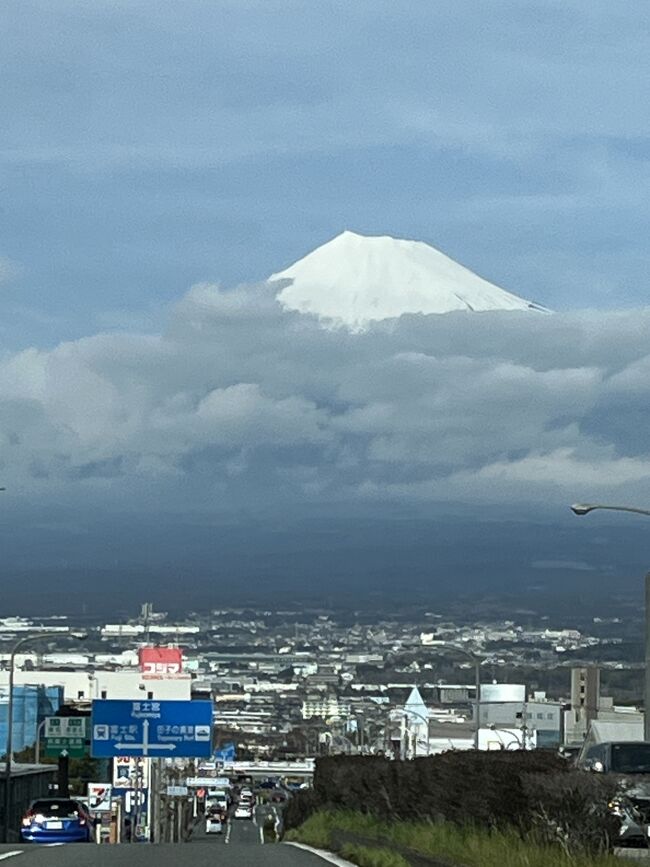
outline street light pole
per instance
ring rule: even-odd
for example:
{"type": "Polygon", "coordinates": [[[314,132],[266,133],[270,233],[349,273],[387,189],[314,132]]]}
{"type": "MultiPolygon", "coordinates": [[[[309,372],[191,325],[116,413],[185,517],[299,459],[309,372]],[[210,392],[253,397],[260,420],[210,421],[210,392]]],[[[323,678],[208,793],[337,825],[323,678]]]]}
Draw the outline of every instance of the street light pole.
{"type": "Polygon", "coordinates": [[[12,799],[11,771],[13,758],[13,700],[15,672],[15,658],[18,651],[23,645],[33,641],[63,637],[83,640],[88,636],[84,633],[77,633],[73,632],[59,633],[50,631],[31,633],[18,640],[14,645],[11,651],[9,663],[9,675],[7,717],[7,731],[5,751],[4,808],[4,832],[3,836],[4,842],[8,842],[10,828],[12,799]]]}
{"type": "Polygon", "coordinates": [[[39,724],[37,728],[37,733],[35,747],[35,764],[40,764],[40,751],[41,733],[44,728],[46,723],[46,719],[43,719],[39,724]]]}
{"type": "Polygon", "coordinates": [[[570,506],[571,510],[578,516],[582,516],[596,510],[619,511],[650,516],[650,510],[634,507],[599,504],[577,503],[570,506]]]}
{"type": "MultiPolygon", "coordinates": [[[[645,646],[644,655],[645,661],[644,684],[644,741],[650,741],[650,572],[645,575],[645,646]]],[[[577,503],[570,506],[571,510],[578,516],[583,516],[595,510],[617,511],[650,516],[650,510],[635,507],[600,504],[582,503],[577,503]]]]}

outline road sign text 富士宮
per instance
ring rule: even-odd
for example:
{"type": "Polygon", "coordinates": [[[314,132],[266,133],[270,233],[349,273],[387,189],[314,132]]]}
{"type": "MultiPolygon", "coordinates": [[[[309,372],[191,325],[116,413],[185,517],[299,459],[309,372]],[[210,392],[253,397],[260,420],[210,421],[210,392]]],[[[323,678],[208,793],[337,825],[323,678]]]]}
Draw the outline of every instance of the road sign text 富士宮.
{"type": "Polygon", "coordinates": [[[91,735],[91,755],[96,758],[121,756],[182,757],[198,757],[209,756],[212,751],[212,723],[213,707],[211,701],[156,701],[94,700],[92,706],[91,735]]]}

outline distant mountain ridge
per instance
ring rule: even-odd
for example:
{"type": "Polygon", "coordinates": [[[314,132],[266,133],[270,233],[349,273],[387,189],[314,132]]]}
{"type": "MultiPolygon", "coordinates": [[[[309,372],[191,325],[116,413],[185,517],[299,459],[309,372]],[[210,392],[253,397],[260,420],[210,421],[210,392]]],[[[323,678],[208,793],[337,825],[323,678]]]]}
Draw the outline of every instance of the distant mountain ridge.
{"type": "Polygon", "coordinates": [[[400,316],[407,313],[441,314],[462,310],[475,312],[527,310],[546,311],[543,307],[504,290],[482,278],[426,243],[383,236],[365,236],[349,231],[345,231],[287,268],[270,276],[269,281],[291,281],[280,289],[277,297],[287,309],[313,314],[332,325],[343,325],[355,330],[363,330],[372,322],[400,316]]]}

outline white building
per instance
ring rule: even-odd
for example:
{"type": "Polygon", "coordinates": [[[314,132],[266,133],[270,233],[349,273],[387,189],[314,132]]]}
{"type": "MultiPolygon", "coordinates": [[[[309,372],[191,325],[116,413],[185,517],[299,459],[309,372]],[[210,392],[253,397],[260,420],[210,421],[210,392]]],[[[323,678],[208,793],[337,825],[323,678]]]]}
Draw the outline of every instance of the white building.
{"type": "MultiPolygon", "coordinates": [[[[191,675],[179,675],[172,678],[152,678],[137,671],[105,671],[101,670],[90,672],[83,670],[72,671],[38,670],[25,671],[17,670],[14,676],[15,685],[32,684],[48,686],[63,686],[65,702],[99,699],[191,700],[191,675]]],[[[0,671],[0,687],[8,687],[9,671],[0,671]]]]}
{"type": "Polygon", "coordinates": [[[430,713],[418,689],[414,686],[404,706],[404,725],[405,753],[407,758],[429,755],[429,731],[430,713]]]}
{"type": "Polygon", "coordinates": [[[349,716],[350,712],[350,707],[349,703],[341,702],[335,695],[309,696],[302,704],[302,718],[307,719],[315,717],[320,717],[324,719],[340,720],[349,716]]]}

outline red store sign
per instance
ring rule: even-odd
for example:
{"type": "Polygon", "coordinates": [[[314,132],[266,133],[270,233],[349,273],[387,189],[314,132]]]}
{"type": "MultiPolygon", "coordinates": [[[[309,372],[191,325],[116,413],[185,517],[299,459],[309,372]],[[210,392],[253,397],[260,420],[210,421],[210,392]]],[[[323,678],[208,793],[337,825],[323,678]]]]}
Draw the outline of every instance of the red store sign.
{"type": "Polygon", "coordinates": [[[139,665],[143,676],[156,677],[174,676],[182,673],[182,652],[180,648],[176,647],[160,647],[151,646],[139,648],[139,665]]]}

